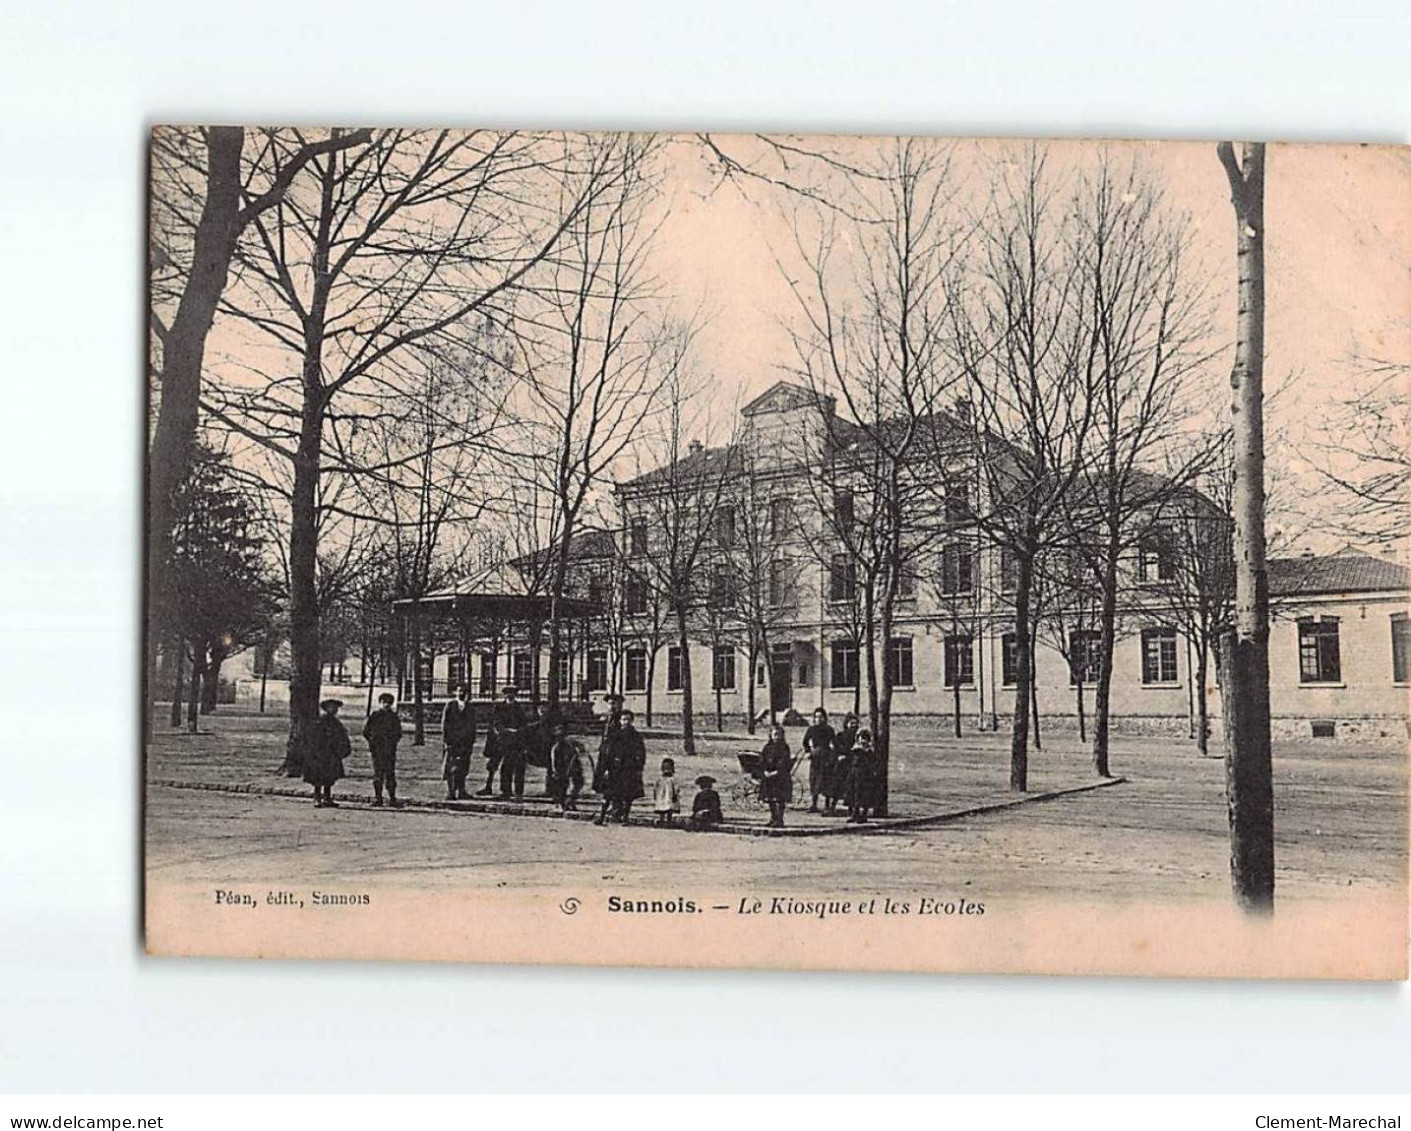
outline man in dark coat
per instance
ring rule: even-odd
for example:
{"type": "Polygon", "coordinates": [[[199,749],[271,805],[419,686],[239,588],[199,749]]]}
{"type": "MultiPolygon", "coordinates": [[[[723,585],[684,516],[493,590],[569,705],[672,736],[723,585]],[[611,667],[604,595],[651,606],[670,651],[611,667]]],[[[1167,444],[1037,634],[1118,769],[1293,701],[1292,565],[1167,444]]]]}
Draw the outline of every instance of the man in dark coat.
{"type": "Polygon", "coordinates": [[[343,760],[351,756],[351,745],[347,731],[336,716],[342,704],[340,700],[329,698],[320,703],[322,713],[317,722],[306,753],[303,775],[305,781],[314,786],[314,802],[316,807],[337,807],[331,796],[331,786],[344,776],[343,760]]]}
{"type": "Polygon", "coordinates": [[[828,793],[827,784],[832,771],[834,731],[828,722],[827,711],[822,707],[818,707],[813,714],[813,724],[806,730],[802,743],[803,750],[809,756],[809,784],[811,796],[810,812],[817,812],[819,797],[828,793]]]}
{"type": "Polygon", "coordinates": [[[379,709],[369,715],[362,732],[369,745],[373,768],[374,806],[383,806],[383,791],[385,786],[391,806],[397,808],[395,767],[397,747],[403,735],[402,723],[394,707],[395,697],[389,693],[382,693],[379,697],[379,709]]]}
{"type": "Polygon", "coordinates": [[[645,795],[643,778],[646,762],[645,744],[639,733],[635,731],[633,712],[625,709],[621,714],[619,727],[608,739],[612,749],[612,771],[608,784],[610,797],[613,803],[612,816],[624,825],[628,824],[632,803],[645,795]]]}
{"type": "Polygon", "coordinates": [[[518,689],[512,685],[505,689],[502,700],[495,705],[492,715],[492,731],[500,770],[501,798],[522,798],[524,793],[525,763],[524,743],[527,720],[525,713],[517,698],[518,689]]]}
{"type": "Polygon", "coordinates": [[[477,728],[474,707],[468,699],[468,686],[462,685],[457,689],[457,697],[446,705],[442,720],[443,746],[443,777],[447,784],[447,799],[463,799],[467,797],[465,785],[477,735],[477,728]]]}

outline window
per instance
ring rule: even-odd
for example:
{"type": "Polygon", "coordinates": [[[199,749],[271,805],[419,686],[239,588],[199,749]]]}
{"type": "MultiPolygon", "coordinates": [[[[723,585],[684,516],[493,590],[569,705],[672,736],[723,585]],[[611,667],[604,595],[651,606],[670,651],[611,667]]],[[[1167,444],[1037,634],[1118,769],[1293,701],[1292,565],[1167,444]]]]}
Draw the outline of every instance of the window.
{"type": "Polygon", "coordinates": [[[645,648],[635,647],[627,650],[625,657],[625,689],[629,692],[638,692],[645,691],[647,686],[647,654],[645,648]]]}
{"type": "Polygon", "coordinates": [[[1178,679],[1177,662],[1177,643],[1174,629],[1156,628],[1143,630],[1142,635],[1142,683],[1146,685],[1175,683],[1178,679]]]}
{"type": "Polygon", "coordinates": [[[1001,592],[1005,594],[1011,594],[1016,592],[1018,584],[1018,562],[1017,557],[1012,550],[1006,547],[1002,547],[1000,553],[1001,592]]]}
{"type": "Polygon", "coordinates": [[[453,655],[448,657],[447,672],[447,682],[449,690],[453,692],[467,682],[466,676],[467,672],[466,658],[461,655],[453,655]]]}
{"type": "Polygon", "coordinates": [[[1319,620],[1306,618],[1299,620],[1300,683],[1336,683],[1341,681],[1339,625],[1338,618],[1325,616],[1319,620]]]}
{"type": "Polygon", "coordinates": [[[713,608],[722,609],[732,608],[737,604],[738,589],[734,572],[730,566],[725,564],[717,564],[712,568],[710,598],[710,603],[713,608]]]}
{"type": "Polygon", "coordinates": [[[886,652],[886,670],[892,685],[906,687],[914,686],[913,648],[912,639],[908,637],[894,637],[889,640],[886,652]]]}
{"type": "Polygon", "coordinates": [[[512,658],[512,678],[511,682],[518,690],[525,691],[531,688],[533,677],[533,657],[527,653],[517,653],[512,658]]]}
{"type": "Polygon", "coordinates": [[[629,553],[634,556],[644,556],[648,553],[647,544],[647,527],[646,520],[641,518],[632,519],[629,529],[629,553]]]}
{"type": "Polygon", "coordinates": [[[946,476],[944,487],[945,495],[945,514],[946,522],[952,524],[960,524],[968,522],[972,517],[970,502],[970,490],[968,478],[963,473],[946,476]]]}
{"type": "Polygon", "coordinates": [[[586,665],[586,690],[590,692],[607,690],[609,672],[608,653],[606,649],[592,649],[587,652],[586,665]]]}
{"type": "Polygon", "coordinates": [[[789,537],[792,521],[792,501],[786,497],[771,499],[770,506],[770,535],[772,539],[779,540],[789,537]]]}
{"type": "Polygon", "coordinates": [[[1138,580],[1145,583],[1171,581],[1176,577],[1176,562],[1173,544],[1169,534],[1163,531],[1154,531],[1143,538],[1139,544],[1138,563],[1138,580]]]}
{"type": "Polygon", "coordinates": [[[951,543],[944,547],[942,553],[941,592],[945,595],[968,595],[974,591],[973,553],[971,547],[965,543],[951,543]]]}
{"type": "Polygon", "coordinates": [[[1005,633],[1002,638],[1002,681],[1004,686],[1011,687],[1017,684],[1018,663],[1017,644],[1017,633],[1005,633]]]}
{"type": "Polygon", "coordinates": [[[560,690],[571,694],[572,684],[572,655],[565,651],[560,653],[557,669],[556,683],[560,690]]]}
{"type": "MultiPolygon", "coordinates": [[[[1069,633],[1069,651],[1070,681],[1075,684],[1096,682],[1100,676],[1102,664],[1101,632],[1094,630],[1074,630],[1069,633]]],[[[1171,680],[1176,679],[1173,673],[1171,680]]]]}
{"type": "Polygon", "coordinates": [[[944,679],[946,687],[967,686],[974,684],[973,637],[967,634],[946,635],[944,642],[944,679]]]}
{"type": "Polygon", "coordinates": [[[1391,615],[1392,656],[1393,680],[1398,683],[1411,682],[1411,621],[1404,612],[1391,615]]]}
{"type": "Polygon", "coordinates": [[[905,567],[898,572],[896,597],[900,600],[911,600],[916,597],[917,581],[915,573],[905,567]]]}
{"type": "Polygon", "coordinates": [[[680,646],[673,646],[668,649],[667,680],[667,690],[672,691],[680,691],[683,686],[683,655],[680,646]]]}
{"type": "Polygon", "coordinates": [[[715,536],[716,542],[719,547],[727,549],[733,547],[735,543],[736,527],[735,522],[736,516],[734,507],[730,505],[720,505],[714,514],[715,536]]]}
{"type": "Polygon", "coordinates": [[[640,574],[633,572],[627,575],[625,589],[625,612],[630,615],[646,613],[648,605],[648,593],[646,581],[640,574]]]}
{"type": "MultiPolygon", "coordinates": [[[[420,658],[418,665],[419,680],[423,692],[429,692],[432,685],[434,657],[428,655],[420,658]]],[[[415,694],[415,677],[409,677],[408,684],[405,694],[410,696],[415,694]]]]}
{"type": "Polygon", "coordinates": [[[723,690],[733,690],[735,686],[735,663],[736,655],[734,645],[714,646],[712,667],[713,683],[713,688],[723,690]]]}
{"type": "Polygon", "coordinates": [[[830,686],[834,688],[856,688],[859,683],[859,657],[857,645],[850,641],[834,641],[831,646],[831,659],[830,686]]]}
{"type": "Polygon", "coordinates": [[[856,592],[857,574],[856,562],[844,553],[834,555],[831,562],[829,600],[836,603],[853,601],[856,592]]]}
{"type": "Polygon", "coordinates": [[[493,696],[496,682],[496,655],[492,653],[482,653],[479,658],[480,664],[479,689],[481,695],[488,697],[493,696]]]}
{"type": "Polygon", "coordinates": [[[603,577],[597,574],[593,574],[588,577],[587,598],[591,603],[599,606],[603,605],[604,585],[603,577]]]}
{"type": "Polygon", "coordinates": [[[775,559],[770,564],[768,588],[768,600],[771,607],[782,607],[792,603],[792,590],[790,572],[790,563],[784,559],[775,559]]]}
{"type": "Polygon", "coordinates": [[[851,530],[855,521],[855,509],[853,492],[849,489],[839,489],[834,492],[833,506],[834,522],[837,531],[845,533],[851,530]]]}

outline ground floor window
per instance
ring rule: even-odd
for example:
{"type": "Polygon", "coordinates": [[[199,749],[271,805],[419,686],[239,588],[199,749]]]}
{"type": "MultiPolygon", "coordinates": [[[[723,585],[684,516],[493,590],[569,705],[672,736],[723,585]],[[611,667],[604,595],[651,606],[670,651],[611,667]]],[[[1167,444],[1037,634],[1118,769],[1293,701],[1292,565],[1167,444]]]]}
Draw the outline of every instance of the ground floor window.
{"type": "Polygon", "coordinates": [[[954,634],[945,636],[944,645],[944,674],[945,686],[950,687],[973,685],[974,679],[973,637],[965,634],[954,634]]]}
{"type": "Polygon", "coordinates": [[[667,676],[667,688],[671,691],[681,690],[683,686],[683,656],[682,649],[678,646],[673,646],[668,649],[667,676]]]}
{"type": "Polygon", "coordinates": [[[1012,632],[1002,635],[1002,681],[1004,686],[1010,687],[1017,685],[1018,662],[1017,647],[1018,635],[1012,632]]]}
{"type": "Polygon", "coordinates": [[[1096,630],[1074,630],[1069,633],[1069,654],[1070,680],[1073,684],[1082,683],[1095,683],[1100,676],[1102,665],[1101,633],[1096,630]]]}
{"type": "Polygon", "coordinates": [[[560,653],[556,681],[559,690],[571,697],[572,687],[572,655],[566,651],[560,653]]]}
{"type": "Polygon", "coordinates": [[[592,649],[587,653],[586,668],[586,689],[590,692],[604,691],[608,688],[609,666],[608,653],[606,649],[592,649]]]}
{"type": "Polygon", "coordinates": [[[1393,671],[1393,680],[1398,683],[1411,682],[1411,621],[1405,613],[1392,614],[1391,621],[1393,671]]]}
{"type": "Polygon", "coordinates": [[[1307,683],[1341,682],[1339,618],[1326,616],[1317,621],[1307,617],[1298,622],[1299,636],[1300,682],[1307,683]]]}
{"type": "Polygon", "coordinates": [[[492,653],[482,653],[479,658],[480,664],[479,690],[481,695],[487,697],[493,696],[495,690],[496,676],[496,656],[492,653]]]}
{"type": "Polygon", "coordinates": [[[1177,682],[1178,677],[1176,632],[1172,629],[1157,628],[1144,630],[1142,634],[1142,682],[1146,685],[1177,682]]]}
{"type": "Polygon", "coordinates": [[[465,657],[460,655],[453,655],[448,657],[447,678],[448,689],[452,693],[467,682],[466,677],[467,666],[465,657]]]}
{"type": "Polygon", "coordinates": [[[733,690],[735,686],[735,648],[729,645],[714,647],[712,668],[713,682],[713,688],[721,690],[733,690]]]}
{"type": "Polygon", "coordinates": [[[625,689],[630,692],[638,692],[645,691],[647,686],[647,654],[644,648],[637,647],[628,649],[625,655],[625,689]]]}
{"type": "Polygon", "coordinates": [[[533,657],[528,653],[516,653],[512,658],[512,675],[511,684],[521,691],[527,691],[531,688],[533,680],[533,657]]]}
{"type": "Polygon", "coordinates": [[[830,686],[834,688],[856,688],[859,682],[859,658],[857,645],[850,641],[834,641],[831,646],[831,659],[830,686]]]}
{"type": "Polygon", "coordinates": [[[913,646],[911,637],[894,637],[889,640],[886,655],[887,673],[892,686],[914,687],[913,646]]]}

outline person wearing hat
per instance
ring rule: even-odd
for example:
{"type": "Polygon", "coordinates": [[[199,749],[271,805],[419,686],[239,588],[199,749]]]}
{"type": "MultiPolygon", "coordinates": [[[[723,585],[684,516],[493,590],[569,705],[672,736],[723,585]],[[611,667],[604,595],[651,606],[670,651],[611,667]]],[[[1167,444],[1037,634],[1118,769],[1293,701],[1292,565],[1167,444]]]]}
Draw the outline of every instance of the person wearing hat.
{"type": "Polygon", "coordinates": [[[723,817],[720,798],[714,787],[716,779],[709,775],[700,775],[694,780],[698,790],[694,798],[689,827],[694,831],[701,831],[716,827],[723,823],[723,817]]]}
{"type": "Polygon", "coordinates": [[[457,688],[456,698],[448,703],[443,713],[442,724],[443,752],[442,775],[447,787],[447,799],[464,799],[468,796],[464,788],[477,735],[476,717],[473,704],[469,700],[469,688],[463,684],[457,688]]]}
{"type": "Polygon", "coordinates": [[[343,760],[351,756],[351,744],[347,731],[337,716],[342,704],[339,699],[329,698],[320,703],[322,713],[316,724],[305,754],[303,779],[314,787],[314,802],[316,807],[337,807],[331,796],[331,786],[344,776],[343,760]]]}
{"type": "MultiPolygon", "coordinates": [[[[495,705],[492,715],[492,729],[500,771],[501,798],[523,798],[525,773],[524,732],[528,722],[523,708],[518,701],[518,688],[511,685],[505,688],[502,700],[495,705]]],[[[491,768],[491,781],[495,771],[491,768]]]]}
{"type": "Polygon", "coordinates": [[[369,746],[373,768],[374,806],[382,806],[384,785],[392,808],[397,807],[395,767],[397,747],[403,735],[402,723],[394,707],[395,697],[385,692],[378,696],[380,707],[368,717],[362,733],[369,746]]]}

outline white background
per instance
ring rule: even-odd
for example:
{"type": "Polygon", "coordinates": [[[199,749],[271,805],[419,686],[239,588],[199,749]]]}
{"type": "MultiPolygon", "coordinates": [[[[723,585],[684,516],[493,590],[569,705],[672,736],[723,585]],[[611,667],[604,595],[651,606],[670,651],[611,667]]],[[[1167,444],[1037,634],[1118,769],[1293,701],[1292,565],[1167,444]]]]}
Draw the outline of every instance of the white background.
{"type": "Polygon", "coordinates": [[[1405,142],[1411,122],[1411,21],[1405,3],[1256,2],[1027,4],[918,2],[645,4],[340,2],[33,3],[0,9],[0,612],[0,1089],[15,1091],[628,1089],[1377,1090],[1408,1087],[1411,1011],[1402,986],[801,975],[144,960],[138,940],[137,579],[142,393],[144,131],[158,121],[455,124],[1354,140],[1405,142]]]}

